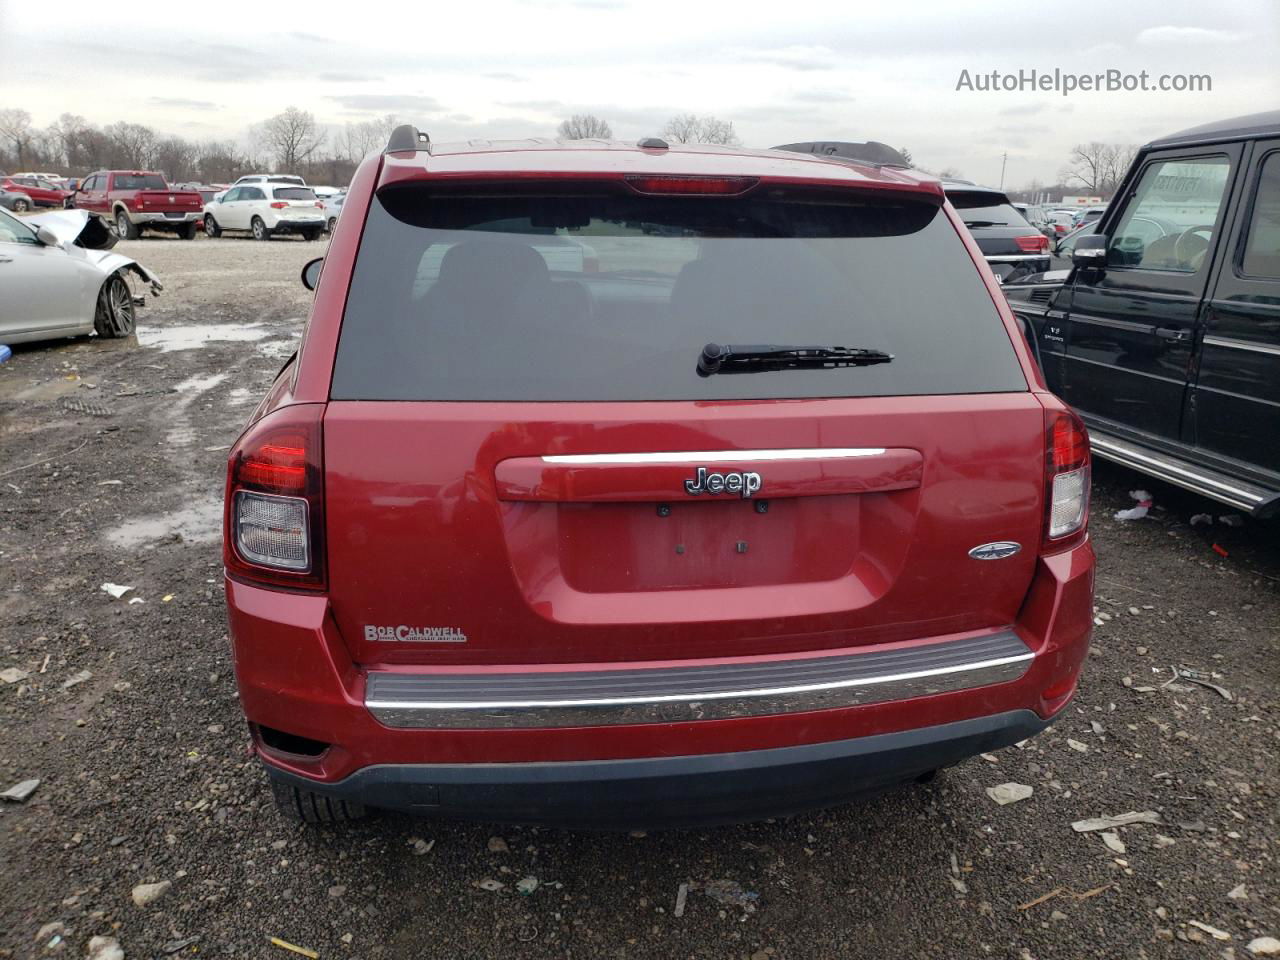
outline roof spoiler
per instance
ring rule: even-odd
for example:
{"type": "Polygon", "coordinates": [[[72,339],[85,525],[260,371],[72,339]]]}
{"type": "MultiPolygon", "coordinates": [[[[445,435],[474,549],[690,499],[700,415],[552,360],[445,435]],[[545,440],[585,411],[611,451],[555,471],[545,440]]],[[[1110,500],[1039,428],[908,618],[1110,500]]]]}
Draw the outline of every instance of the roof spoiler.
{"type": "Polygon", "coordinates": [[[910,168],[911,165],[899,151],[881,142],[869,141],[865,143],[833,141],[811,141],[776,146],[772,149],[800,153],[806,153],[879,166],[910,168]]]}
{"type": "Polygon", "coordinates": [[[415,152],[420,151],[431,152],[431,142],[429,136],[426,132],[420,132],[413,124],[405,124],[395,128],[391,133],[384,153],[407,151],[415,152]]]}

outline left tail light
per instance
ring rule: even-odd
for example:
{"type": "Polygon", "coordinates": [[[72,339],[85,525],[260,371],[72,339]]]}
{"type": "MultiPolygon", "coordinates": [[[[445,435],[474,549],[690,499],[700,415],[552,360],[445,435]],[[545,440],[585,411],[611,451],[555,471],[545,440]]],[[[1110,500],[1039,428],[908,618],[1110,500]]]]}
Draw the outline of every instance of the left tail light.
{"type": "Polygon", "coordinates": [[[325,583],[322,423],[323,404],[299,404],[278,409],[254,424],[234,446],[228,460],[224,523],[224,562],[229,576],[257,584],[321,590],[325,583]]]}
{"type": "Polygon", "coordinates": [[[1046,497],[1045,546],[1056,549],[1070,545],[1084,537],[1087,524],[1090,493],[1090,447],[1086,429],[1079,417],[1069,410],[1049,410],[1046,415],[1046,497]]]}
{"type": "Polygon", "coordinates": [[[273,209],[283,209],[287,208],[289,204],[283,201],[274,201],[268,205],[273,209]]]}

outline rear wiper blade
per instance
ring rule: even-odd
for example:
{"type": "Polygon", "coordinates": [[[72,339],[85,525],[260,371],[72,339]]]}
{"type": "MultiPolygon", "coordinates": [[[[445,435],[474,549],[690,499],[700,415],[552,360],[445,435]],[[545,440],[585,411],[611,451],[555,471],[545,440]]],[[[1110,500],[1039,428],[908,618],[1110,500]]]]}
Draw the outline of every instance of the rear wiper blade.
{"type": "Polygon", "coordinates": [[[977,228],[996,226],[1005,226],[1009,223],[1001,221],[979,220],[964,221],[965,226],[970,228],[979,227],[977,228]]]}
{"type": "Polygon", "coordinates": [[[740,345],[708,343],[704,346],[698,361],[697,370],[699,375],[705,377],[716,374],[788,369],[806,369],[872,365],[891,362],[894,356],[879,350],[840,346],[759,344],[740,345]]]}

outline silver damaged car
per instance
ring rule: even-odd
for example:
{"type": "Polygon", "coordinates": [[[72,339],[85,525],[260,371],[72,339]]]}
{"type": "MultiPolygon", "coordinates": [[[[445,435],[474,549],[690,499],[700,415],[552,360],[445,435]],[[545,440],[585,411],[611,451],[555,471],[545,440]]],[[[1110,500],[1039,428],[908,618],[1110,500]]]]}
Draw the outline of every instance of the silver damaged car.
{"type": "Polygon", "coordinates": [[[0,342],[8,344],[91,334],[112,338],[127,337],[134,332],[137,308],[145,302],[145,296],[134,294],[135,285],[145,285],[154,297],[164,288],[156,276],[133,259],[111,251],[117,239],[102,218],[84,210],[62,210],[21,219],[0,208],[0,342]]]}

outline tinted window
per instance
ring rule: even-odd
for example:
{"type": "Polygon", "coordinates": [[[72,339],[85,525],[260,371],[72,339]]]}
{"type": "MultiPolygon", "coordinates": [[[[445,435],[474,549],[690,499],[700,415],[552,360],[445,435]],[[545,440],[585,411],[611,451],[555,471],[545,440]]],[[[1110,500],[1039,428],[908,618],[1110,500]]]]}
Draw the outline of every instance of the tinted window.
{"type": "Polygon", "coordinates": [[[1230,168],[1226,156],[1183,160],[1158,161],[1148,165],[1111,238],[1108,249],[1108,262],[1113,265],[1152,270],[1193,273],[1200,268],[1210,247],[1230,168]],[[1162,223],[1168,232],[1149,243],[1145,238],[1148,228],[1142,221],[1162,223]]]}
{"type": "Polygon", "coordinates": [[[949,193],[948,198],[959,213],[966,226],[974,227],[997,226],[1029,227],[1030,225],[1024,216],[1008,201],[998,202],[998,196],[987,193],[949,193]]]}
{"type": "Polygon", "coordinates": [[[630,196],[469,198],[430,195],[421,187],[401,187],[375,197],[366,223],[345,312],[332,388],[335,399],[414,400],[675,400],[967,393],[1025,390],[1026,383],[994,304],[953,226],[939,209],[922,204],[874,205],[855,202],[644,198],[630,196]],[[695,366],[706,343],[852,346],[894,353],[893,363],[867,367],[763,372],[699,377],[695,366]]]}
{"type": "Polygon", "coordinates": [[[254,187],[243,187],[239,199],[244,200],[261,200],[265,199],[265,194],[262,189],[254,187]]]}
{"type": "Polygon", "coordinates": [[[167,190],[167,185],[163,177],[157,174],[114,174],[114,190],[167,190]]]}
{"type": "Polygon", "coordinates": [[[279,187],[272,190],[273,198],[279,200],[304,200],[315,201],[317,198],[313,191],[307,188],[297,187],[279,187]]]}
{"type": "Polygon", "coordinates": [[[1280,152],[1274,152],[1266,157],[1262,166],[1241,271],[1247,276],[1270,278],[1280,278],[1280,152]]]}

